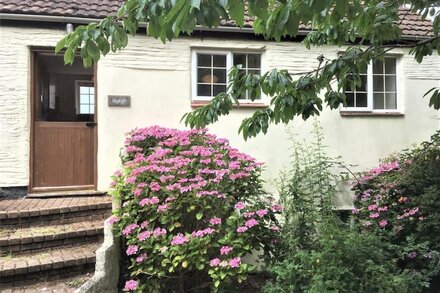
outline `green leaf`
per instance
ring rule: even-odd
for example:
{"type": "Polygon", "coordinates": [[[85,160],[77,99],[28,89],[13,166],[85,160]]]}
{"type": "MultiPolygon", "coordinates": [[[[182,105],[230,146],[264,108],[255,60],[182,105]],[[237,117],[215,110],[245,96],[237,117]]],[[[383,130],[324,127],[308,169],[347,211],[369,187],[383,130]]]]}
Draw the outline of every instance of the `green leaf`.
{"type": "Polygon", "coordinates": [[[100,52],[98,47],[94,41],[90,40],[86,43],[87,51],[88,55],[92,58],[94,62],[97,62],[100,58],[100,52]]]}
{"type": "Polygon", "coordinates": [[[238,26],[242,27],[244,23],[244,1],[240,0],[233,0],[228,2],[229,6],[229,12],[232,18],[236,21],[237,25],[238,26]]]}
{"type": "Polygon", "coordinates": [[[196,219],[199,220],[203,217],[203,212],[200,212],[196,214],[196,219]]]}
{"type": "Polygon", "coordinates": [[[65,65],[70,64],[72,64],[74,60],[75,55],[75,51],[70,49],[67,49],[64,55],[64,63],[65,65]]]}
{"type": "Polygon", "coordinates": [[[83,58],[83,66],[86,68],[88,68],[92,66],[93,65],[93,61],[91,57],[86,57],[88,58],[83,58]]]}
{"type": "Polygon", "coordinates": [[[268,13],[268,0],[251,0],[247,3],[249,3],[249,11],[251,15],[254,15],[260,18],[266,18],[268,13]]]}
{"type": "Polygon", "coordinates": [[[201,0],[191,0],[191,7],[193,7],[199,10],[200,10],[200,4],[201,0]]]}
{"type": "Polygon", "coordinates": [[[66,42],[69,36],[66,36],[59,41],[58,42],[55,48],[55,53],[59,53],[66,45],[66,42]]]}

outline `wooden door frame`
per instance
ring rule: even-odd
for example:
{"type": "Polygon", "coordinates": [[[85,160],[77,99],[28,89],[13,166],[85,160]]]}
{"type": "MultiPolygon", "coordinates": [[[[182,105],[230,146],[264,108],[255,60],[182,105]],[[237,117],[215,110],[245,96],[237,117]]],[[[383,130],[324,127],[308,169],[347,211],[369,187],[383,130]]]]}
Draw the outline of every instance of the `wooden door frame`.
{"type": "Polygon", "coordinates": [[[38,68],[37,63],[37,53],[54,53],[54,47],[48,47],[32,46],[29,47],[30,57],[30,93],[29,91],[30,103],[29,115],[30,121],[29,150],[29,180],[28,193],[48,192],[55,191],[67,191],[88,190],[93,189],[93,191],[97,191],[97,181],[98,177],[97,162],[98,135],[97,122],[98,109],[97,100],[97,64],[95,64],[93,69],[94,75],[93,77],[95,90],[95,105],[94,122],[96,125],[94,128],[94,172],[93,185],[81,186],[71,186],[49,187],[34,187],[34,136],[35,128],[37,85],[36,77],[38,68]]]}

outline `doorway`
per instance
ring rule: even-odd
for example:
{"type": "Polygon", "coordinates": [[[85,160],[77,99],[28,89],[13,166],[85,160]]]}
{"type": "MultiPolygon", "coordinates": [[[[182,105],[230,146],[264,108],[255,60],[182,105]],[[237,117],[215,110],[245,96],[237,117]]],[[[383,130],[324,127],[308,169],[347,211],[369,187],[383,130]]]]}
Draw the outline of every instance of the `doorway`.
{"type": "Polygon", "coordinates": [[[53,49],[31,50],[32,59],[31,122],[30,191],[31,193],[67,190],[96,190],[96,160],[97,138],[96,115],[96,95],[95,70],[91,68],[84,68],[80,59],[76,59],[73,65],[64,65],[63,55],[54,55],[53,49]]]}

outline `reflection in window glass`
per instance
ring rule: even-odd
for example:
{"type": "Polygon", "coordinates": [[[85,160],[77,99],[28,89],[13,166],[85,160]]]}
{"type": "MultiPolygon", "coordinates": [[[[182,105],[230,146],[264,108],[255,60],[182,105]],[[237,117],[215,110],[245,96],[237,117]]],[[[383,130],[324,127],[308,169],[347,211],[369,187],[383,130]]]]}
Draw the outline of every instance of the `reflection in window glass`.
{"type": "Polygon", "coordinates": [[[227,76],[226,59],[226,55],[218,54],[203,54],[199,53],[197,56],[197,96],[204,97],[212,97],[222,92],[226,91],[227,76]]]}
{"type": "Polygon", "coordinates": [[[396,58],[386,58],[382,61],[378,60],[373,65],[373,109],[397,109],[397,103],[396,96],[397,98],[396,77],[396,58]]]}
{"type": "Polygon", "coordinates": [[[355,107],[359,108],[368,106],[367,83],[368,85],[367,78],[367,73],[366,71],[362,73],[361,73],[360,77],[362,82],[362,84],[355,89],[353,90],[349,87],[346,88],[345,93],[346,97],[347,107],[355,107]]]}
{"type": "Polygon", "coordinates": [[[388,109],[392,110],[397,108],[397,86],[396,69],[397,63],[396,58],[386,57],[382,60],[376,60],[373,64],[369,66],[369,69],[359,75],[363,83],[354,90],[348,87],[345,90],[347,104],[347,108],[359,108],[383,110],[388,109]],[[372,83],[372,85],[368,85],[368,81],[372,83]]]}
{"type": "MultiPolygon", "coordinates": [[[[233,56],[233,64],[234,66],[241,65],[241,69],[240,71],[243,75],[251,73],[257,75],[261,75],[261,54],[248,54],[234,53],[233,56]]],[[[250,99],[248,90],[242,97],[238,98],[240,99],[250,99]]]]}

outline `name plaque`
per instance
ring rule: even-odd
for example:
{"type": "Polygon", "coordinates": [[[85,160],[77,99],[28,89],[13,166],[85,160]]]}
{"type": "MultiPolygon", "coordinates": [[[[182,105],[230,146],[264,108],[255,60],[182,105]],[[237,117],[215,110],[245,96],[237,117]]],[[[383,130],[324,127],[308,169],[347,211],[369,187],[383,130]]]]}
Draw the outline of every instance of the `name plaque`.
{"type": "Polygon", "coordinates": [[[129,107],[130,105],[130,100],[131,100],[130,96],[116,95],[109,95],[108,98],[108,106],[123,107],[129,107]]]}

